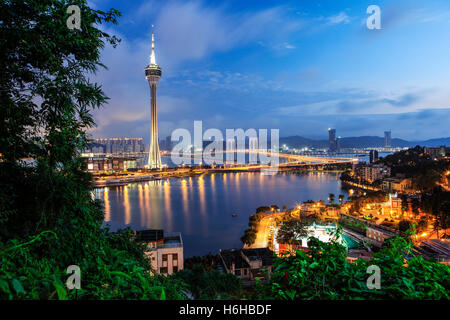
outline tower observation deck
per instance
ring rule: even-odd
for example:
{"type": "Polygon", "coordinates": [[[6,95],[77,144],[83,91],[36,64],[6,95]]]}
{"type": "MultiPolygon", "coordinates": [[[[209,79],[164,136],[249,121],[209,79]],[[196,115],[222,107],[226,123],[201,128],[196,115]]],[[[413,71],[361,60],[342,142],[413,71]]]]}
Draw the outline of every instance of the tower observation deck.
{"type": "Polygon", "coordinates": [[[152,49],[150,57],[150,62],[148,66],[144,69],[146,78],[148,81],[150,87],[151,103],[151,140],[148,159],[148,168],[153,169],[161,169],[162,165],[161,160],[158,139],[157,112],[157,108],[156,95],[158,84],[162,74],[162,69],[158,66],[156,62],[155,51],[155,45],[154,34],[152,31],[152,49]]]}

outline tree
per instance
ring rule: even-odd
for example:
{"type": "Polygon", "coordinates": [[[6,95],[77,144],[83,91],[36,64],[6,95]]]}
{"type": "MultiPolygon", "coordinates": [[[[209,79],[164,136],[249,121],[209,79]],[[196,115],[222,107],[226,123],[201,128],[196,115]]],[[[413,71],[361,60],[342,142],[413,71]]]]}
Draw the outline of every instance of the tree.
{"type": "Polygon", "coordinates": [[[409,207],[408,202],[408,196],[404,194],[403,194],[400,196],[401,200],[402,211],[404,212],[408,211],[409,207]]]}
{"type": "Polygon", "coordinates": [[[206,272],[202,265],[196,265],[191,269],[182,270],[176,273],[173,278],[187,284],[187,288],[194,298],[195,299],[206,299],[210,300],[215,299],[225,299],[238,298],[241,294],[242,291],[240,279],[229,273],[224,273],[214,270],[206,272]]]}
{"type": "Polygon", "coordinates": [[[261,206],[263,207],[258,207],[256,210],[257,215],[259,213],[265,213],[271,210],[271,208],[266,206],[261,206]]]}
{"type": "Polygon", "coordinates": [[[330,204],[333,204],[335,201],[335,195],[333,193],[329,193],[329,195],[328,200],[330,204]]]}
{"type": "Polygon", "coordinates": [[[401,220],[398,225],[399,231],[404,232],[406,232],[411,229],[412,225],[413,225],[411,221],[407,220],[401,220]]]}
{"type": "Polygon", "coordinates": [[[103,23],[116,23],[120,13],[114,9],[104,12],[90,8],[85,0],[31,0],[27,1],[0,1],[0,152],[2,156],[0,166],[0,299],[68,299],[77,297],[84,299],[154,299],[163,296],[174,299],[183,298],[182,285],[167,278],[150,275],[151,267],[144,254],[144,247],[135,242],[130,230],[112,233],[101,227],[104,216],[101,202],[91,198],[92,176],[84,170],[83,162],[78,155],[87,142],[86,129],[94,125],[91,112],[104,104],[108,100],[100,85],[89,80],[90,75],[103,66],[100,60],[100,52],[107,43],[117,45],[119,40],[103,31],[103,23]],[[74,264],[82,270],[82,289],[68,291],[65,285],[67,267],[74,264]],[[81,30],[70,30],[65,22],[69,16],[66,12],[69,5],[79,6],[81,17],[81,30]],[[22,158],[32,158],[36,163],[32,166],[26,166],[22,158]]]}
{"type": "Polygon", "coordinates": [[[277,232],[277,241],[279,242],[292,243],[300,238],[308,236],[308,232],[307,227],[311,224],[303,222],[296,220],[288,220],[283,223],[277,232]]]}
{"type": "Polygon", "coordinates": [[[345,198],[346,197],[342,194],[340,194],[338,198],[339,203],[342,204],[345,198]]]}
{"type": "Polygon", "coordinates": [[[441,203],[437,212],[436,219],[436,223],[437,229],[443,229],[445,233],[444,234],[444,238],[448,237],[447,236],[446,231],[450,226],[450,201],[446,201],[442,203],[441,203]]]}
{"type": "Polygon", "coordinates": [[[413,198],[411,201],[412,212],[417,216],[419,213],[420,202],[419,201],[417,198],[413,198]]]}
{"type": "Polygon", "coordinates": [[[244,231],[244,235],[241,238],[241,242],[242,240],[243,244],[246,244],[250,246],[255,243],[256,238],[256,234],[255,230],[251,229],[247,229],[244,231]]]}

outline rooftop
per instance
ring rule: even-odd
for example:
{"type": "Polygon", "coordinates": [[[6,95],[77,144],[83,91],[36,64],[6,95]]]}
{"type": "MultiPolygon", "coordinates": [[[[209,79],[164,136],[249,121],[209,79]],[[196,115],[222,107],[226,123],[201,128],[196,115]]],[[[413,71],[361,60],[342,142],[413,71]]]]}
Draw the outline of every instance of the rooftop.
{"type": "Polygon", "coordinates": [[[262,261],[262,267],[271,266],[273,261],[273,252],[268,248],[257,248],[255,249],[235,249],[223,250],[219,252],[220,256],[221,256],[226,268],[230,270],[233,263],[236,269],[250,268],[249,263],[245,260],[244,256],[250,261],[262,261]]]}
{"type": "Polygon", "coordinates": [[[161,229],[147,229],[149,230],[145,230],[135,231],[136,239],[136,241],[141,242],[153,242],[160,241],[164,239],[164,231],[161,229]]]}

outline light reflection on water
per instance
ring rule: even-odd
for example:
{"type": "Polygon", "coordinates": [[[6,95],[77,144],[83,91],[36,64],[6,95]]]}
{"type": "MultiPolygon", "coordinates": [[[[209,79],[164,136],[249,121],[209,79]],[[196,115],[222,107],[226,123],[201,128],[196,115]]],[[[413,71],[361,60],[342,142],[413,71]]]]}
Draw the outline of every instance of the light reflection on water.
{"type": "Polygon", "coordinates": [[[105,201],[105,224],[110,225],[112,230],[128,226],[134,229],[163,229],[167,232],[181,232],[184,244],[185,256],[202,255],[211,252],[215,253],[220,249],[224,249],[242,246],[240,238],[247,227],[249,214],[254,213],[257,207],[275,204],[282,208],[282,206],[294,207],[297,202],[309,200],[326,200],[329,193],[340,194],[347,194],[340,187],[339,174],[312,172],[300,175],[283,173],[273,176],[269,176],[258,173],[234,173],[214,174],[178,179],[168,179],[130,184],[125,187],[110,188],[106,192],[104,188],[95,189],[95,196],[105,201]],[[231,217],[235,213],[238,217],[231,217]]]}

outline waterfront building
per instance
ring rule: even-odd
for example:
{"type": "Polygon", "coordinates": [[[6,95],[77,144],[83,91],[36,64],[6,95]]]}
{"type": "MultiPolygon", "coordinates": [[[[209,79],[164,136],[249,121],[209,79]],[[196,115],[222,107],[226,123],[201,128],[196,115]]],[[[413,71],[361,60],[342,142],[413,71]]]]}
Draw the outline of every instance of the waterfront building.
{"type": "Polygon", "coordinates": [[[159,274],[166,275],[170,275],[178,271],[183,269],[184,256],[183,255],[183,245],[182,238],[180,233],[164,233],[164,231],[159,229],[151,229],[149,230],[135,231],[136,241],[146,245],[145,255],[150,259],[152,269],[159,274]]]}
{"type": "Polygon", "coordinates": [[[390,167],[383,165],[377,165],[371,164],[373,165],[367,165],[356,168],[358,169],[355,171],[355,175],[359,177],[361,179],[370,183],[372,183],[383,178],[388,177],[391,175],[391,171],[390,167]]]}
{"type": "Polygon", "coordinates": [[[148,66],[144,69],[146,77],[148,81],[150,87],[151,101],[151,141],[149,150],[148,163],[148,168],[153,169],[161,169],[162,167],[160,152],[159,147],[158,135],[157,118],[157,107],[156,96],[158,84],[162,74],[162,70],[156,62],[155,49],[155,41],[154,34],[152,31],[152,49],[150,57],[150,62],[148,66]]]}
{"type": "Polygon", "coordinates": [[[387,148],[391,147],[391,131],[389,130],[384,132],[385,146],[387,148]]]}
{"type": "Polygon", "coordinates": [[[172,145],[171,136],[167,136],[166,138],[160,141],[160,146],[161,150],[171,151],[172,149],[172,145]]]}
{"type": "Polygon", "coordinates": [[[87,147],[83,152],[85,154],[91,153],[96,154],[114,155],[125,154],[131,155],[132,154],[138,154],[144,151],[143,138],[97,138],[90,141],[87,147]]]}
{"type": "Polygon", "coordinates": [[[338,149],[339,145],[338,140],[336,137],[336,129],[329,128],[328,130],[329,138],[329,149],[328,149],[330,153],[335,153],[340,151],[338,149]]]}
{"type": "Polygon", "coordinates": [[[116,171],[120,172],[142,168],[142,158],[135,157],[131,156],[125,156],[103,155],[97,155],[91,154],[84,158],[86,164],[86,168],[88,171],[95,172],[101,171],[106,172],[116,171]]]}
{"type": "Polygon", "coordinates": [[[255,248],[253,249],[239,249],[223,250],[219,251],[219,269],[223,270],[224,272],[232,274],[244,281],[252,281],[256,279],[264,278],[265,276],[270,277],[270,273],[272,272],[273,256],[273,252],[268,248],[255,248]]]}

